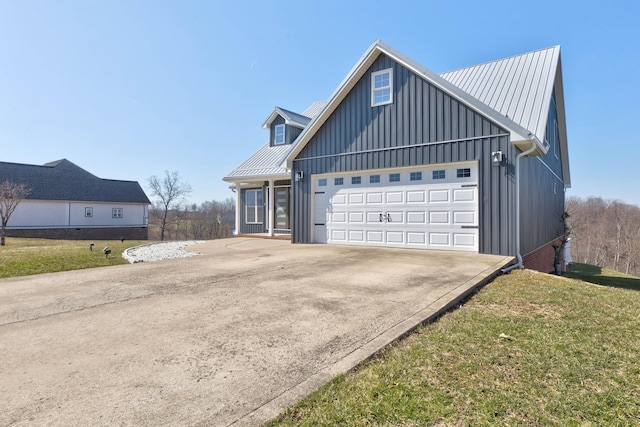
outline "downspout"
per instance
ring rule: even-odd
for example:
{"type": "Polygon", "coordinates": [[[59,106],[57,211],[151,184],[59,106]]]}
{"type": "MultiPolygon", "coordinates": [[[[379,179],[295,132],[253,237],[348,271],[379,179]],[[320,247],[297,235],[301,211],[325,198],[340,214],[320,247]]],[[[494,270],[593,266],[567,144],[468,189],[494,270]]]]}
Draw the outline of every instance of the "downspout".
{"type": "Polygon", "coordinates": [[[522,256],[520,252],[520,162],[521,158],[535,151],[536,147],[536,141],[534,137],[531,142],[532,142],[531,148],[521,153],[516,156],[515,165],[516,206],[516,211],[515,215],[516,223],[516,253],[517,263],[502,269],[502,273],[506,273],[516,268],[524,269],[522,256]]]}

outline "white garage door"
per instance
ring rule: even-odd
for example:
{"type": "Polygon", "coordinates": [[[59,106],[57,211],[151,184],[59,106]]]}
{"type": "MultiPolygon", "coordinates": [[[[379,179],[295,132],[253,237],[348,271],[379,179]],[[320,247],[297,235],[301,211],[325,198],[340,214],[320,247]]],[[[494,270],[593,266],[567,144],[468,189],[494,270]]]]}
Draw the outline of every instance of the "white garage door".
{"type": "Polygon", "coordinates": [[[478,251],[478,210],[477,163],[464,163],[406,169],[370,171],[337,175],[316,175],[313,180],[314,192],[314,241],[320,243],[472,251],[478,251]]]}

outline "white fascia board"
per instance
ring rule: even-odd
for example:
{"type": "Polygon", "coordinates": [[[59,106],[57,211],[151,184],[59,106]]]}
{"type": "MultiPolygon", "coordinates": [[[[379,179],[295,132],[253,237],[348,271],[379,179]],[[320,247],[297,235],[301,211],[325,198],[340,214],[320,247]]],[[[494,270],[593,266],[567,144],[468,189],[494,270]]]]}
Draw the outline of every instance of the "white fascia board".
{"type": "Polygon", "coordinates": [[[226,182],[237,183],[243,183],[259,181],[263,181],[271,179],[276,180],[290,179],[291,175],[290,172],[286,174],[250,175],[238,177],[223,177],[222,180],[226,182]]]}
{"type": "Polygon", "coordinates": [[[562,69],[560,54],[558,56],[558,62],[555,79],[556,107],[558,122],[560,126],[560,130],[559,134],[560,138],[560,151],[563,175],[563,180],[566,188],[571,188],[571,182],[569,160],[568,142],[563,88],[562,69]]]}

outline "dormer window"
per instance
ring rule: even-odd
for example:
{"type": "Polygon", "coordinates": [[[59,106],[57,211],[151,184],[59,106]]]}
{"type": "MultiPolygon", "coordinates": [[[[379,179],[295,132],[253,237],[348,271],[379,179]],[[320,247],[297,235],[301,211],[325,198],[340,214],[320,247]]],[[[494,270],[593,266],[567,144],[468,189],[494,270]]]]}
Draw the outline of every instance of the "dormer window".
{"type": "Polygon", "coordinates": [[[372,106],[377,106],[393,103],[392,89],[393,81],[393,69],[389,68],[384,70],[372,73],[371,90],[372,106]]]}
{"type": "Polygon", "coordinates": [[[274,145],[281,145],[285,143],[285,125],[283,124],[279,124],[281,125],[276,125],[274,131],[274,145]]]}

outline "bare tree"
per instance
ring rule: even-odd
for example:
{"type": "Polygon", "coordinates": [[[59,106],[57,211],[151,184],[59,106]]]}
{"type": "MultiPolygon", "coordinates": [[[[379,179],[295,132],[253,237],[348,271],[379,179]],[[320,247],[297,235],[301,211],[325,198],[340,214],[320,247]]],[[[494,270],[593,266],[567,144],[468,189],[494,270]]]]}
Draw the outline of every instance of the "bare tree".
{"type": "Polygon", "coordinates": [[[5,246],[6,234],[6,227],[11,216],[19,204],[31,191],[25,184],[18,184],[6,179],[0,183],[0,215],[1,221],[0,242],[0,246],[5,246]]]}
{"type": "Polygon", "coordinates": [[[148,183],[152,196],[158,197],[152,211],[160,221],[160,240],[164,240],[167,226],[173,219],[169,214],[173,210],[179,210],[179,206],[192,191],[191,186],[187,183],[182,181],[177,171],[170,172],[165,170],[165,177],[161,180],[155,175],[148,178],[148,183]]]}

